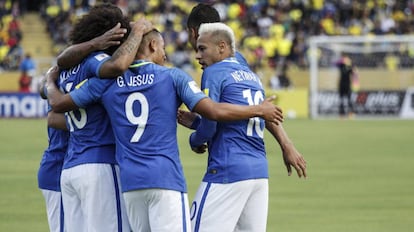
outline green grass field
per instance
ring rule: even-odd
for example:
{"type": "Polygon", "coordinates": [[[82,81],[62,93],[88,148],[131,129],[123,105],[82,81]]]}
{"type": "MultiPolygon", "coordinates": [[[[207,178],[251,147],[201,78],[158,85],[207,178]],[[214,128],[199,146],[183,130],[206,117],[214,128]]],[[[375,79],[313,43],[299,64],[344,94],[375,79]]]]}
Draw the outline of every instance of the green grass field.
{"type": "MultiPolygon", "coordinates": [[[[300,179],[296,176],[288,177],[282,162],[280,150],[269,134],[265,134],[270,168],[270,199],[268,223],[268,231],[299,232],[408,232],[414,230],[414,180],[414,120],[408,121],[400,120],[287,120],[283,125],[298,148],[302,152],[308,163],[308,180],[300,179]]],[[[21,231],[44,232],[48,230],[43,198],[37,187],[37,170],[43,151],[47,143],[45,119],[24,120],[20,119],[0,119],[0,231],[21,231]]],[[[205,169],[205,156],[196,155],[189,150],[187,144],[188,130],[179,127],[181,155],[189,189],[189,199],[194,195],[205,169]]]]}

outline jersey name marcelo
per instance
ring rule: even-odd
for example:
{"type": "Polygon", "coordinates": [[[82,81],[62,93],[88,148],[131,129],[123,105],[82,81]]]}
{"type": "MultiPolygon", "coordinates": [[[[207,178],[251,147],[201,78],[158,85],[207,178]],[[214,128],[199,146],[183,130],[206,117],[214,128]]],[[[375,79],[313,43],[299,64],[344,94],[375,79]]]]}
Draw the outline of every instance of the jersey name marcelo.
{"type": "Polygon", "coordinates": [[[123,77],[124,76],[118,76],[117,80],[117,84],[119,87],[123,87],[128,86],[133,87],[145,85],[149,85],[153,84],[154,80],[154,74],[150,73],[152,74],[143,74],[127,76],[123,77]]]}
{"type": "Polygon", "coordinates": [[[81,65],[79,64],[74,67],[73,67],[67,71],[64,71],[60,72],[59,76],[60,84],[61,84],[65,81],[70,77],[72,76],[70,75],[76,75],[79,71],[81,67],[81,65]]]}

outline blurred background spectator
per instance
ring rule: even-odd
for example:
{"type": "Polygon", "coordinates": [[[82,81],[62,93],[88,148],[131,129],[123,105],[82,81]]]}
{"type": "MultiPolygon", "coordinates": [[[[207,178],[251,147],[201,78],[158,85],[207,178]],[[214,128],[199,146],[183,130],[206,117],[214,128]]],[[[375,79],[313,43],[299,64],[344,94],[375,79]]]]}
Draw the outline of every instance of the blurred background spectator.
{"type": "MultiPolygon", "coordinates": [[[[279,71],[285,66],[294,66],[300,68],[308,68],[306,38],[313,35],[363,35],[404,34],[413,33],[413,21],[412,12],[414,4],[412,0],[404,1],[367,0],[358,1],[338,0],[333,1],[325,0],[277,0],[263,1],[259,0],[233,1],[187,1],[171,0],[163,1],[151,0],[147,1],[137,0],[135,1],[108,1],[117,4],[133,19],[144,15],[151,19],[164,35],[170,60],[175,65],[184,69],[197,68],[192,58],[187,56],[185,51],[190,49],[186,42],[187,36],[185,29],[186,17],[193,6],[199,2],[212,4],[219,12],[222,20],[235,30],[241,52],[246,56],[253,69],[269,66],[279,71]]],[[[42,14],[47,24],[47,28],[56,45],[55,49],[57,53],[70,42],[67,40],[73,21],[88,11],[89,7],[101,1],[74,1],[55,1],[49,0],[42,9],[42,14]]]]}
{"type": "Polygon", "coordinates": [[[25,57],[21,60],[19,67],[21,73],[27,73],[28,75],[33,77],[36,73],[36,66],[35,62],[32,58],[30,53],[26,53],[25,57]]]}
{"type": "MultiPolygon", "coordinates": [[[[0,44],[0,61],[2,69],[16,69],[23,53],[19,45],[22,36],[17,19],[23,12],[37,8],[46,24],[45,29],[54,43],[53,50],[56,55],[69,44],[68,38],[74,22],[89,10],[91,6],[101,2],[110,2],[116,4],[128,15],[134,20],[142,16],[149,18],[163,34],[166,42],[166,49],[170,63],[187,71],[200,69],[187,43],[186,18],[193,6],[199,2],[211,4],[219,11],[222,20],[234,30],[239,43],[238,48],[244,55],[254,71],[264,67],[274,69],[274,75],[278,75],[285,68],[293,68],[304,69],[309,67],[306,39],[314,35],[330,36],[339,35],[368,35],[366,36],[412,34],[414,30],[414,20],[413,16],[414,0],[397,1],[393,0],[363,0],[359,1],[339,0],[242,0],[232,1],[228,0],[218,1],[209,0],[201,1],[168,0],[164,1],[154,0],[114,0],[110,1],[88,0],[52,0],[34,1],[0,0],[1,31],[0,44]]],[[[368,58],[363,56],[350,54],[350,58],[360,67],[374,67],[382,62],[387,54],[383,53],[368,58]]],[[[413,52],[406,52],[398,55],[402,63],[407,67],[414,65],[413,52]]],[[[335,65],[321,62],[322,67],[335,65]]]]}
{"type": "Polygon", "coordinates": [[[28,73],[24,71],[24,72],[21,73],[19,80],[19,92],[26,93],[30,93],[31,91],[31,89],[32,77],[28,75],[28,73]]]}

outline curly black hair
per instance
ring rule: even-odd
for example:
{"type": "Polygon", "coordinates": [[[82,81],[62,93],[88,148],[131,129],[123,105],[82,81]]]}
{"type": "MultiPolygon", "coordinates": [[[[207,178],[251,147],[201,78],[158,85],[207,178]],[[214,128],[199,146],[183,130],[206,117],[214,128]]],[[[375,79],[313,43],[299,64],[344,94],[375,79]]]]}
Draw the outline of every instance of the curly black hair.
{"type": "MultiPolygon", "coordinates": [[[[121,27],[127,29],[127,34],[121,39],[121,43],[125,41],[131,29],[129,22],[129,18],[123,15],[122,11],[115,5],[110,3],[102,3],[91,8],[89,12],[80,18],[78,22],[74,25],[70,34],[70,39],[73,44],[77,44],[88,41],[103,34],[107,31],[114,27],[117,23],[121,23],[121,27]]],[[[103,51],[111,55],[119,47],[119,45],[110,47],[103,51]]]]}

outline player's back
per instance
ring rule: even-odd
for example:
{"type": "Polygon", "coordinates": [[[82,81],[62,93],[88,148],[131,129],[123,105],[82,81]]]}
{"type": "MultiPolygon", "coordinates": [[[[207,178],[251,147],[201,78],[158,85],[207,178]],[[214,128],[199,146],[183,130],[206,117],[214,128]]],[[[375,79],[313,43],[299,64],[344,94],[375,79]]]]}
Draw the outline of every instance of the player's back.
{"type": "Polygon", "coordinates": [[[117,145],[117,157],[121,170],[121,181],[124,191],[146,188],[159,188],[170,189],[185,192],[186,188],[178,151],[176,132],[177,125],[176,120],[178,107],[182,104],[182,99],[188,105],[192,105],[200,99],[188,99],[182,95],[181,85],[176,80],[191,80],[191,78],[181,78],[183,71],[176,69],[168,68],[148,62],[137,62],[135,68],[131,68],[122,77],[118,77],[114,82],[105,92],[102,98],[104,104],[110,116],[116,137],[117,145]],[[134,180],[126,182],[126,178],[134,180]]]}
{"type": "MultiPolygon", "coordinates": [[[[67,124],[70,132],[70,139],[68,152],[68,156],[65,160],[64,168],[67,168],[86,163],[116,163],[114,155],[115,153],[114,138],[110,122],[105,110],[98,102],[85,108],[81,108],[66,113],[67,124]]],[[[75,89],[80,87],[88,78],[92,78],[95,74],[100,61],[95,58],[101,55],[94,53],[82,61],[82,63],[68,70],[61,71],[59,78],[60,87],[63,92],[68,93],[75,89]]]]}
{"type": "Polygon", "coordinates": [[[38,185],[40,189],[46,189],[56,191],[60,191],[60,175],[67,150],[69,137],[69,132],[64,130],[56,129],[48,127],[48,138],[49,144],[43,155],[40,163],[40,167],[38,173],[38,185]]]}
{"type": "MultiPolygon", "coordinates": [[[[205,180],[217,182],[232,182],[245,179],[267,177],[267,164],[263,139],[264,124],[264,120],[258,117],[232,122],[218,122],[215,134],[209,143],[209,170],[222,170],[215,173],[211,173],[207,172],[205,180]]],[[[231,58],[214,64],[205,69],[203,75],[202,88],[207,89],[210,97],[216,101],[244,105],[258,105],[264,100],[265,94],[259,77],[254,73],[245,65],[239,64],[235,59],[231,58]]]]}

